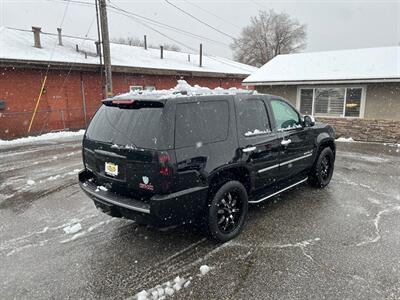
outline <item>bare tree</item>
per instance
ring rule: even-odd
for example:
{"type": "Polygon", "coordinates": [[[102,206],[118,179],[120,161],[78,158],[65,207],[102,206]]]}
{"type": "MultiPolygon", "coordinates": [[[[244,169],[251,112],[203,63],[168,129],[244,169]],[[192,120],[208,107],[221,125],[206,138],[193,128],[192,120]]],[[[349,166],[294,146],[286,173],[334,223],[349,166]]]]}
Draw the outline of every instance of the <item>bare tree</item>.
{"type": "Polygon", "coordinates": [[[251,18],[251,24],[243,28],[239,38],[235,39],[231,46],[234,53],[234,59],[240,62],[259,67],[263,65],[277,55],[296,52],[305,48],[306,44],[306,25],[300,24],[297,20],[293,19],[286,13],[278,13],[270,9],[270,11],[260,11],[258,15],[251,18]]]}
{"type": "MultiPolygon", "coordinates": [[[[144,47],[144,41],[134,37],[125,37],[127,38],[119,37],[121,38],[116,38],[112,39],[112,42],[134,46],[144,47]]],[[[163,44],[164,50],[179,51],[180,51],[180,47],[174,44],[163,44]]],[[[148,48],[152,48],[156,49],[160,47],[158,47],[152,44],[148,44],[148,48]]]]}

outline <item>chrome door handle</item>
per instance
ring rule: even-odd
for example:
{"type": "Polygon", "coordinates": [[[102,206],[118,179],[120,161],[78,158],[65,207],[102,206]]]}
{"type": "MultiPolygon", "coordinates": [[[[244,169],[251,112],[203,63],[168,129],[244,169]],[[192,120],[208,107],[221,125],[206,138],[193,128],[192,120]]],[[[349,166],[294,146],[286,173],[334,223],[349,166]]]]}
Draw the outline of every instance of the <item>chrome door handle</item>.
{"type": "Polygon", "coordinates": [[[247,147],[241,150],[245,153],[252,152],[256,150],[256,147],[254,146],[250,146],[252,147],[247,147]]]}
{"type": "Polygon", "coordinates": [[[291,139],[284,139],[281,141],[281,145],[284,146],[286,146],[290,144],[292,142],[291,139]]]}

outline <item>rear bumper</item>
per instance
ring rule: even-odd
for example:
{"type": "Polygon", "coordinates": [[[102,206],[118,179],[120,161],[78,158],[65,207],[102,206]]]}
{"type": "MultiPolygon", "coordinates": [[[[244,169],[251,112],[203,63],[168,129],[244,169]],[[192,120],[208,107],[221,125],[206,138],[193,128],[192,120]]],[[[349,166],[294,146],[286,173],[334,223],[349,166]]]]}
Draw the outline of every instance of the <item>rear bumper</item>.
{"type": "Polygon", "coordinates": [[[163,226],[188,222],[193,221],[204,213],[205,206],[207,199],[208,191],[208,187],[196,187],[174,193],[163,195],[155,195],[146,202],[112,192],[99,189],[91,180],[92,176],[90,172],[84,170],[79,173],[79,181],[81,189],[94,201],[95,205],[103,211],[114,216],[120,216],[139,221],[146,224],[150,224],[158,226],[163,226]]]}

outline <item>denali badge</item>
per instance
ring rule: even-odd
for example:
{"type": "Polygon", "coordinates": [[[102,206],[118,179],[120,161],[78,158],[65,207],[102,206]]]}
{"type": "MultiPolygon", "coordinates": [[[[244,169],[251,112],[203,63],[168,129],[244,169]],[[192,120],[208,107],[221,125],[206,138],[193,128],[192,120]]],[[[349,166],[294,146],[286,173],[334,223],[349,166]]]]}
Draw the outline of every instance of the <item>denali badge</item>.
{"type": "Polygon", "coordinates": [[[142,176],[143,183],[139,183],[139,186],[140,188],[152,191],[154,190],[154,186],[151,184],[149,184],[149,178],[146,176],[142,176]]]}

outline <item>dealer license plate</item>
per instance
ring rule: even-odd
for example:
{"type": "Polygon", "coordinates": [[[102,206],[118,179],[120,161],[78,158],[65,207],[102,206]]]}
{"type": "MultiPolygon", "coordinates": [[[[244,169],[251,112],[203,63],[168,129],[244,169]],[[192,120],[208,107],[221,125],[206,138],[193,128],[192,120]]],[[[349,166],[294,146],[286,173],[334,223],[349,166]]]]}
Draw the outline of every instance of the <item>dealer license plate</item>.
{"type": "Polygon", "coordinates": [[[115,164],[111,162],[105,162],[105,172],[107,175],[114,176],[112,177],[118,176],[118,165],[115,164]]]}

